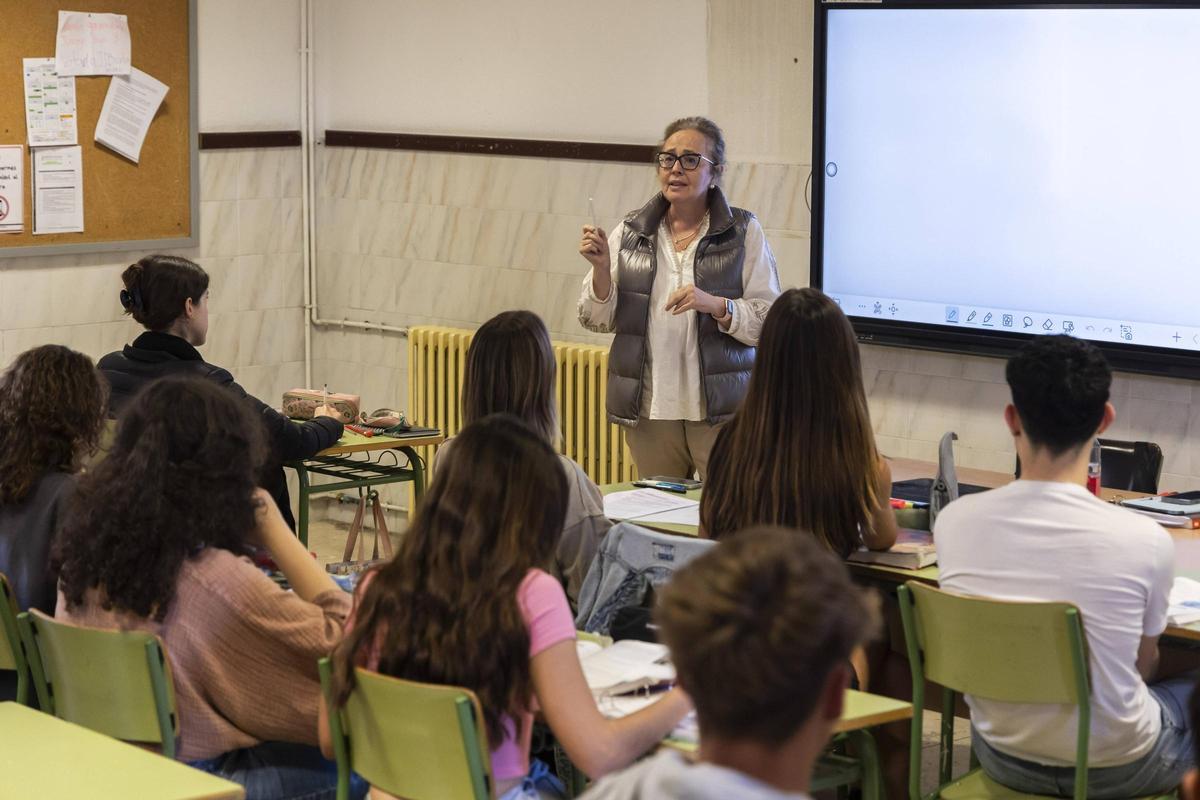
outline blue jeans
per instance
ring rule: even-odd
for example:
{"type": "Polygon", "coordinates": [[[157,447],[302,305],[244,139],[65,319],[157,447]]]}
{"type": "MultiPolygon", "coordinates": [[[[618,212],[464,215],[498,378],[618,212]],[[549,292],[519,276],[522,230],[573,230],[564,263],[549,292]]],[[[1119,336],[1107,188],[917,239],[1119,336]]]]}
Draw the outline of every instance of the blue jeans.
{"type": "MultiPolygon", "coordinates": [[[[246,791],[246,800],[334,800],[336,795],[337,775],[336,764],[324,758],[318,748],[308,745],[279,742],[267,742],[253,747],[231,751],[211,759],[189,762],[191,766],[242,785],[246,791]]],[[[363,800],[369,787],[358,775],[351,775],[350,795],[353,800],[363,800]]]]}
{"type": "Polygon", "coordinates": [[[540,760],[534,759],[531,763],[529,773],[522,779],[521,783],[504,793],[498,800],[558,800],[566,797],[565,788],[560,780],[552,774],[546,764],[540,760]]]}
{"type": "MultiPolygon", "coordinates": [[[[1189,696],[1196,684],[1194,676],[1166,681],[1148,686],[1151,695],[1161,708],[1162,729],[1151,750],[1129,764],[1088,769],[1088,800],[1141,797],[1169,792],[1176,788],[1185,772],[1193,766],[1193,733],[1189,727],[1187,707],[1189,696]]],[[[1034,794],[1070,797],[1074,790],[1074,767],[1049,766],[1027,761],[1003,753],[990,746],[972,729],[972,746],[985,772],[994,780],[1017,791],[1034,794]]]]}

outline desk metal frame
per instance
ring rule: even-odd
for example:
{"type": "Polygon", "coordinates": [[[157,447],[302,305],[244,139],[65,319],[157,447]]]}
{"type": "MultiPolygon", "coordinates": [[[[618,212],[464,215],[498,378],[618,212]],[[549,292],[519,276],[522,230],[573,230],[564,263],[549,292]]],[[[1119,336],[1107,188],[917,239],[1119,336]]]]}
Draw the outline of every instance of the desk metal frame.
{"type": "Polygon", "coordinates": [[[414,448],[442,443],[442,435],[413,437],[408,441],[399,437],[390,437],[376,442],[357,435],[351,444],[342,443],[304,461],[290,462],[286,465],[296,470],[299,482],[297,534],[302,544],[308,547],[309,507],[311,496],[323,493],[357,490],[361,498],[366,489],[368,502],[377,499],[377,486],[409,482],[413,483],[414,495],[418,501],[423,495],[426,475],[426,465],[414,448]],[[407,465],[381,463],[382,453],[402,453],[407,460],[407,465]],[[309,475],[319,475],[338,479],[332,482],[313,484],[309,475]],[[355,453],[367,453],[366,460],[353,458],[355,453]],[[381,454],[380,458],[372,460],[371,453],[381,454]]]}

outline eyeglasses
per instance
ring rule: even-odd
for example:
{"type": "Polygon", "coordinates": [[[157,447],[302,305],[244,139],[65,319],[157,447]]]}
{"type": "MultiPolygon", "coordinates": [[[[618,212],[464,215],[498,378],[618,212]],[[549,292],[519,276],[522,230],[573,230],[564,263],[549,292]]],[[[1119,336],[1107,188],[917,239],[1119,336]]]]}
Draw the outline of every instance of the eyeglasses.
{"type": "Polygon", "coordinates": [[[656,161],[659,167],[665,170],[670,170],[674,168],[677,161],[685,171],[692,171],[698,168],[702,160],[707,162],[715,166],[715,162],[707,157],[700,154],[688,153],[678,156],[668,152],[659,152],[656,156],[656,161]]]}

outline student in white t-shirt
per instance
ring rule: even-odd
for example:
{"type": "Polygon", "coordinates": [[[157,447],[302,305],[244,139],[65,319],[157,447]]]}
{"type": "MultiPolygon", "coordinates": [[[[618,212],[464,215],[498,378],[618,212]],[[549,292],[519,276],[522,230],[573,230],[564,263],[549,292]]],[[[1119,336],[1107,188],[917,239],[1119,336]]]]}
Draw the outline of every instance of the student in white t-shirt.
{"type": "Polygon", "coordinates": [[[847,657],[879,627],[877,598],[854,586],[843,562],[811,536],[780,528],[755,528],[736,534],[682,568],[660,594],[656,615],[662,639],[670,649],[680,685],[694,700],[700,733],[700,749],[697,761],[670,749],[600,781],[585,795],[588,800],[727,800],[807,800],[814,762],[826,747],[834,724],[839,719],[852,670],[847,657]]]}
{"type": "MultiPolygon", "coordinates": [[[[1147,685],[1158,665],[1158,639],[1167,624],[1168,595],[1173,577],[1173,543],[1168,533],[1154,522],[1096,498],[1085,487],[1091,444],[1116,418],[1109,396],[1112,372],[1101,353],[1089,343],[1064,336],[1034,338],[1008,363],[1006,373],[1013,400],[1003,411],[1022,465],[1021,478],[1005,487],[956,500],[939,515],[935,527],[942,588],[967,594],[1014,600],[1065,601],[1080,607],[1087,640],[1092,694],[1089,751],[1089,798],[1138,797],[1172,790],[1194,760],[1185,703],[1193,680],[1176,680],[1147,685]]],[[[1077,725],[1075,706],[1006,703],[967,696],[973,724],[973,746],[985,771],[997,781],[1021,792],[1068,796],[1072,793],[1077,725]]]]}

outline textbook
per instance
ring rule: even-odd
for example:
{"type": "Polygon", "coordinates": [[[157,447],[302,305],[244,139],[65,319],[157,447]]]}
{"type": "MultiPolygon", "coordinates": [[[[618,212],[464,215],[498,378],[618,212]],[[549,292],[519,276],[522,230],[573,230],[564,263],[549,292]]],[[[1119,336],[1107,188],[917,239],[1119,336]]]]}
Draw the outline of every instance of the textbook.
{"type": "Polygon", "coordinates": [[[674,682],[675,672],[670,662],[668,649],[663,645],[635,640],[623,640],[602,648],[591,643],[577,643],[582,668],[589,687],[597,698],[623,694],[674,682]]]}
{"type": "Polygon", "coordinates": [[[901,528],[896,542],[888,551],[873,551],[863,548],[856,551],[849,556],[849,560],[853,562],[877,564],[904,569],[920,569],[936,563],[936,551],[931,532],[905,528],[901,528]]]}

